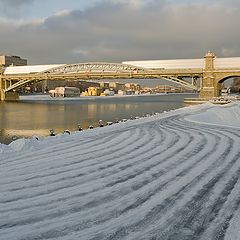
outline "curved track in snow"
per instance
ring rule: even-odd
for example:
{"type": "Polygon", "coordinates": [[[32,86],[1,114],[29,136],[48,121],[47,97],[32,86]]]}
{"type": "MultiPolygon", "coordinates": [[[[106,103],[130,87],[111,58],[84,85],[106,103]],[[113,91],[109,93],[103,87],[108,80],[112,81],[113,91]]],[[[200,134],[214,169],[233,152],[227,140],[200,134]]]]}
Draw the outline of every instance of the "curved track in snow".
{"type": "Polygon", "coordinates": [[[124,123],[104,128],[72,135],[68,137],[42,140],[37,148],[4,154],[0,163],[0,239],[23,240],[58,239],[64,240],[77,239],[91,240],[104,239],[150,239],[173,240],[214,239],[219,240],[229,238],[229,230],[236,213],[240,211],[240,130],[232,127],[210,125],[191,122],[184,118],[191,113],[177,113],[162,117],[161,115],[124,123]]]}

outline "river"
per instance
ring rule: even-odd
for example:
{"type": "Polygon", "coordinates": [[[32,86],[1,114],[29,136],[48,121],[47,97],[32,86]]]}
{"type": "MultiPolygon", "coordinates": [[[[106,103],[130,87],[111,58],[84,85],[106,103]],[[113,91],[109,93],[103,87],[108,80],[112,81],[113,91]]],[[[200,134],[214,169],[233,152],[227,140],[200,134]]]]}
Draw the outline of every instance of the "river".
{"type": "Polygon", "coordinates": [[[45,136],[49,135],[49,129],[54,129],[57,134],[67,129],[71,131],[77,130],[79,123],[84,128],[88,128],[89,125],[98,126],[98,122],[101,118],[106,125],[106,121],[111,121],[127,119],[145,114],[150,114],[158,112],[168,111],[174,109],[180,108],[184,106],[183,100],[187,97],[196,97],[196,94],[168,94],[164,95],[153,95],[121,97],[107,97],[85,98],[78,99],[44,100],[35,99],[23,100],[16,102],[0,102],[0,143],[4,143],[7,144],[16,139],[24,137],[41,136],[45,136]]]}

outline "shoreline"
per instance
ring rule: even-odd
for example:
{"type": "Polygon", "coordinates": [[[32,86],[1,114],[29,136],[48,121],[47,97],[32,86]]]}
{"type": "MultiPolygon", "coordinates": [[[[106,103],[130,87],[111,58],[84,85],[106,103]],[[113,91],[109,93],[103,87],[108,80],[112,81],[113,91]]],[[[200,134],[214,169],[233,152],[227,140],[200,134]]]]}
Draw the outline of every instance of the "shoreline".
{"type": "Polygon", "coordinates": [[[140,117],[144,115],[176,109],[183,107],[183,99],[189,95],[176,94],[152,95],[139,95],[104,97],[99,97],[65,98],[52,99],[47,95],[29,95],[19,102],[6,102],[5,106],[0,104],[5,112],[4,119],[11,118],[7,121],[3,122],[2,130],[0,133],[0,142],[8,144],[14,139],[19,138],[33,136],[38,134],[48,136],[49,132],[49,129],[53,129],[57,132],[62,132],[67,129],[71,131],[76,130],[79,124],[85,129],[91,125],[98,126],[98,122],[100,119],[104,122],[120,120],[126,118],[140,117]],[[21,120],[21,126],[17,123],[21,120]]]}
{"type": "Polygon", "coordinates": [[[46,94],[42,94],[22,95],[19,96],[19,101],[62,101],[76,101],[87,100],[106,99],[115,99],[137,97],[147,97],[160,96],[179,95],[195,95],[195,93],[160,93],[156,94],[148,94],[130,95],[117,95],[117,94],[113,96],[89,96],[71,97],[51,97],[51,96],[46,94]]]}

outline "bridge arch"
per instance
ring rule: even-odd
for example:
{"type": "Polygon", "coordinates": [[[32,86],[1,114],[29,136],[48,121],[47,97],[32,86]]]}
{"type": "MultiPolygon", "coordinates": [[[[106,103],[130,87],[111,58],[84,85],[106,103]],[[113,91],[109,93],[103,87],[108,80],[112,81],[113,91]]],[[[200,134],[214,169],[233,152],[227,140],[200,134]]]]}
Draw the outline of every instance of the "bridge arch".
{"type": "MultiPolygon", "coordinates": [[[[89,79],[98,79],[117,78],[130,78],[143,79],[154,78],[163,79],[172,82],[176,83],[183,86],[194,90],[198,90],[197,86],[186,81],[182,77],[176,76],[166,75],[166,73],[163,74],[158,72],[158,70],[154,70],[128,64],[120,63],[91,62],[87,63],[66,64],[50,68],[34,73],[30,72],[27,76],[22,77],[21,74],[17,76],[18,80],[14,83],[7,86],[3,91],[5,92],[9,92],[20,87],[25,85],[31,82],[38,81],[48,80],[49,79],[54,80],[71,79],[82,78],[86,80],[89,79]]],[[[4,78],[8,80],[14,79],[15,76],[11,75],[9,78],[7,74],[4,78]]]]}
{"type": "Polygon", "coordinates": [[[218,92],[218,96],[221,96],[222,84],[226,81],[231,78],[238,77],[240,77],[240,72],[234,72],[232,73],[225,73],[217,74],[215,80],[215,82],[216,88],[218,92]]]}
{"type": "Polygon", "coordinates": [[[89,72],[106,72],[123,73],[140,72],[144,72],[148,71],[144,68],[126,64],[118,63],[114,63],[96,62],[91,62],[89,63],[85,63],[69,64],[52,68],[46,71],[41,72],[44,73],[50,73],[54,74],[65,73],[70,73],[89,72]]]}
{"type": "Polygon", "coordinates": [[[221,76],[216,78],[217,83],[222,83],[231,78],[238,77],[240,77],[240,72],[238,73],[229,75],[229,74],[225,76],[221,76]]]}

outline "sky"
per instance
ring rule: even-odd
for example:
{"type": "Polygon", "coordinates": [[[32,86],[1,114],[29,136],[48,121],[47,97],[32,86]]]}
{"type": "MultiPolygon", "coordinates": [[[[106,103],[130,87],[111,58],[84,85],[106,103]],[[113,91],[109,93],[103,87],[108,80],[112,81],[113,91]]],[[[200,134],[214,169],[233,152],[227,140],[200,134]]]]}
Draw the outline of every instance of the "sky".
{"type": "Polygon", "coordinates": [[[240,0],[203,0],[199,1],[193,0],[0,0],[0,54],[11,55],[17,55],[27,59],[30,64],[71,63],[99,61],[110,62],[120,62],[130,60],[151,60],[193,58],[202,58],[208,50],[213,51],[217,57],[229,57],[240,56],[240,46],[239,42],[240,34],[239,28],[240,16],[240,0]]]}

